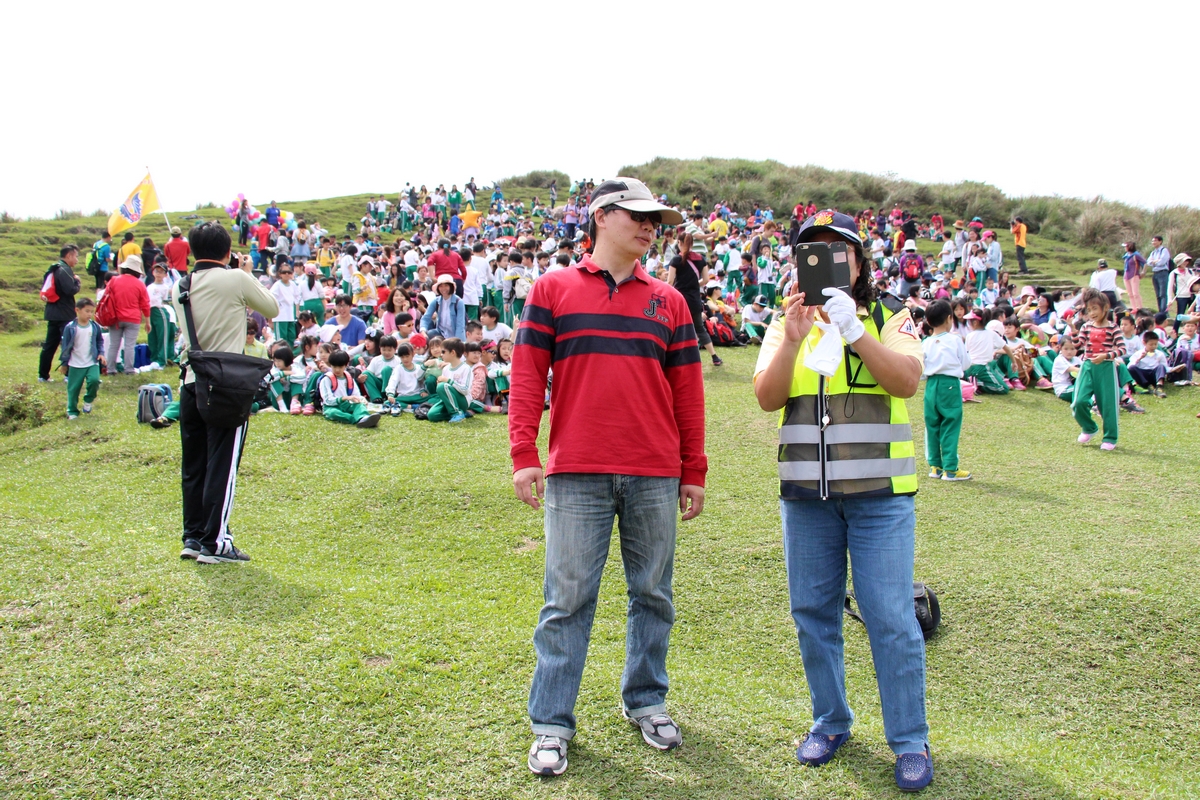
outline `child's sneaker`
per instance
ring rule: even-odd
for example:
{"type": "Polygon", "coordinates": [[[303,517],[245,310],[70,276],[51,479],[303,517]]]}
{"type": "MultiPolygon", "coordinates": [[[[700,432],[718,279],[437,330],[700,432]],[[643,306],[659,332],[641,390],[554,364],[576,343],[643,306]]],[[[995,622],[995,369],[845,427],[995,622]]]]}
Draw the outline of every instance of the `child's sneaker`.
{"type": "Polygon", "coordinates": [[[303,405],[301,414],[305,416],[312,416],[315,412],[315,407],[313,403],[310,403],[303,405]]]}
{"type": "Polygon", "coordinates": [[[465,421],[466,417],[464,413],[457,413],[452,415],[448,422],[453,423],[457,423],[465,421]]]}
{"type": "Polygon", "coordinates": [[[164,429],[173,424],[173,420],[160,416],[150,421],[152,428],[157,429],[164,429]]]}
{"type": "Polygon", "coordinates": [[[404,409],[402,405],[398,403],[392,403],[388,413],[393,417],[399,417],[403,413],[404,409]]]}
{"type": "Polygon", "coordinates": [[[928,477],[934,479],[940,479],[943,474],[943,470],[939,467],[931,466],[930,471],[928,477]]]}
{"type": "Polygon", "coordinates": [[[81,411],[86,414],[90,414],[93,408],[91,403],[86,403],[86,402],[82,404],[81,411]]]}
{"type": "Polygon", "coordinates": [[[1047,379],[1043,377],[1039,378],[1036,384],[1036,388],[1044,390],[1052,390],[1053,386],[1052,382],[1047,379]]]}
{"type": "Polygon", "coordinates": [[[1110,451],[1115,450],[1117,444],[1110,442],[1103,442],[1100,447],[1100,449],[1106,451],[1110,451]]]}
{"type": "Polygon", "coordinates": [[[941,479],[947,481],[963,481],[972,479],[972,474],[968,471],[960,469],[954,471],[946,470],[943,474],[941,479]]]}
{"type": "Polygon", "coordinates": [[[1026,390],[1026,386],[1019,380],[1015,380],[1010,381],[1010,387],[1015,391],[1022,391],[1026,390]]]}
{"type": "Polygon", "coordinates": [[[1083,444],[1087,444],[1093,438],[1094,434],[1081,433],[1077,439],[1078,443],[1083,444]]]}
{"type": "Polygon", "coordinates": [[[1156,387],[1153,392],[1156,397],[1161,398],[1166,398],[1166,392],[1160,387],[1156,387]]]}
{"type": "Polygon", "coordinates": [[[1120,403],[1120,408],[1125,411],[1134,414],[1142,414],[1146,413],[1144,408],[1139,405],[1130,397],[1120,403]]]}
{"type": "Polygon", "coordinates": [[[298,397],[293,397],[291,401],[290,408],[290,414],[295,415],[300,415],[302,412],[302,406],[298,397]]]}
{"type": "Polygon", "coordinates": [[[72,420],[76,420],[80,417],[76,414],[68,414],[67,418],[69,421],[72,420]]]}
{"type": "Polygon", "coordinates": [[[373,413],[359,420],[356,424],[357,427],[362,428],[373,428],[377,426],[381,415],[378,413],[373,413]]]}

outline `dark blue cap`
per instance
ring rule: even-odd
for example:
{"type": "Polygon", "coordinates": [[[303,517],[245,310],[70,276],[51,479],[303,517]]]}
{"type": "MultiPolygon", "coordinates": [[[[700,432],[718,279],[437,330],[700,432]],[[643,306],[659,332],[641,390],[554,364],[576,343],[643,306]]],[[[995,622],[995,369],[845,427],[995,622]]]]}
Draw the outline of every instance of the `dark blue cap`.
{"type": "Polygon", "coordinates": [[[798,233],[798,242],[806,242],[811,240],[820,229],[829,229],[841,236],[850,243],[862,246],[862,241],[858,233],[858,227],[852,216],[830,210],[822,210],[811,216],[804,222],[798,233]]]}

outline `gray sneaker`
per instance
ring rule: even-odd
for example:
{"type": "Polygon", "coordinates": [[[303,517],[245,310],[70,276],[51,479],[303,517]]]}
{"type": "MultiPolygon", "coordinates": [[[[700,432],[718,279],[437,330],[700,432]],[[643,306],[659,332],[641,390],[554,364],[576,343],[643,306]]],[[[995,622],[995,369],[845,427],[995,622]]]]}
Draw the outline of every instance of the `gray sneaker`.
{"type": "Polygon", "coordinates": [[[630,716],[626,710],[622,710],[623,715],[635,726],[639,728],[646,743],[657,749],[664,750],[671,750],[681,745],[683,740],[680,729],[670,716],[664,712],[643,715],[636,718],[630,716]]]}
{"type": "Polygon", "coordinates": [[[565,772],[567,765],[567,740],[560,737],[548,735],[538,735],[530,749],[527,762],[530,771],[537,775],[544,776],[558,776],[565,772]]]}

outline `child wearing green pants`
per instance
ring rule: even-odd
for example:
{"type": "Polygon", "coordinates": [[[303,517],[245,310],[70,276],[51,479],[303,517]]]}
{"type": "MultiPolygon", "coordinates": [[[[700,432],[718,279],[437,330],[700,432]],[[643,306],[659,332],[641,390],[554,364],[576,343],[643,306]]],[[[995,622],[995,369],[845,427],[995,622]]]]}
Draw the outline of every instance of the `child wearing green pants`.
{"type": "Polygon", "coordinates": [[[405,406],[421,405],[429,400],[430,394],[423,389],[425,372],[422,366],[414,363],[414,349],[408,342],[398,344],[396,351],[400,364],[391,371],[390,379],[386,387],[386,400],[385,407],[394,416],[398,416],[405,406]]]}
{"type": "Polygon", "coordinates": [[[1109,319],[1109,300],[1104,294],[1090,287],[1080,294],[1087,320],[1072,338],[1082,357],[1082,364],[1075,385],[1071,410],[1082,431],[1077,440],[1082,444],[1088,443],[1099,430],[1091,414],[1093,399],[1100,412],[1103,424],[1103,442],[1100,449],[1108,451],[1115,449],[1118,436],[1118,406],[1119,392],[1114,361],[1124,354],[1125,347],[1118,328],[1109,319]]]}
{"type": "Polygon", "coordinates": [[[337,350],[329,356],[330,373],[322,376],[319,382],[319,389],[322,401],[324,418],[331,421],[346,424],[353,424],[361,428],[376,428],[381,414],[368,412],[365,406],[364,398],[355,381],[346,371],[349,361],[349,356],[344,350],[337,350]]]}
{"type": "Polygon", "coordinates": [[[960,381],[971,365],[971,358],[962,339],[952,331],[954,321],[951,306],[943,299],[930,304],[926,310],[926,322],[933,328],[933,334],[923,341],[925,386],[924,403],[924,416],[926,427],[926,454],[930,469],[929,477],[950,481],[968,480],[972,477],[970,472],[960,469],[958,454],[958,444],[962,421],[963,407],[960,381]]]}
{"type": "Polygon", "coordinates": [[[398,343],[395,337],[386,335],[379,339],[380,355],[374,356],[367,365],[362,375],[363,379],[363,387],[369,401],[373,403],[382,403],[385,399],[386,388],[394,371],[402,363],[396,356],[398,343]]]}
{"type": "Polygon", "coordinates": [[[147,287],[150,300],[150,329],[147,339],[150,361],[164,367],[175,360],[175,340],[177,335],[176,326],[171,320],[167,307],[171,302],[172,285],[165,283],[167,271],[166,265],[160,262],[154,265],[153,270],[154,282],[147,287]]]}
{"type": "Polygon", "coordinates": [[[446,364],[437,380],[435,393],[436,398],[428,412],[427,421],[436,422],[444,421],[459,422],[466,420],[466,412],[480,412],[484,410],[482,404],[470,400],[469,395],[472,376],[472,366],[464,360],[465,346],[460,339],[454,337],[444,340],[442,346],[442,357],[446,364]]]}
{"type": "Polygon", "coordinates": [[[76,319],[65,326],[62,335],[60,357],[60,371],[67,377],[67,413],[70,420],[77,419],[81,410],[78,404],[80,394],[86,383],[86,392],[83,397],[82,413],[91,413],[91,403],[96,399],[100,384],[100,367],[106,363],[102,351],[102,329],[93,319],[96,304],[89,298],[82,298],[76,301],[76,319]]]}

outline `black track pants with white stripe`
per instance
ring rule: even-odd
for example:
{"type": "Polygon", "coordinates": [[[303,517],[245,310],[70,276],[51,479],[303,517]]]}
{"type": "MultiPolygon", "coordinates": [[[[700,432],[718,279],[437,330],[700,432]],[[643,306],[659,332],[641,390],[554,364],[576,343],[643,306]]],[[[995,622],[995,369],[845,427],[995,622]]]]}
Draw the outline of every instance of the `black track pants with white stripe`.
{"type": "Polygon", "coordinates": [[[233,507],[238,467],[244,447],[247,424],[234,429],[209,427],[198,411],[194,387],[187,383],[181,391],[179,424],[182,448],[182,481],[183,539],[196,539],[211,550],[222,549],[229,536],[228,526],[233,507]]]}

